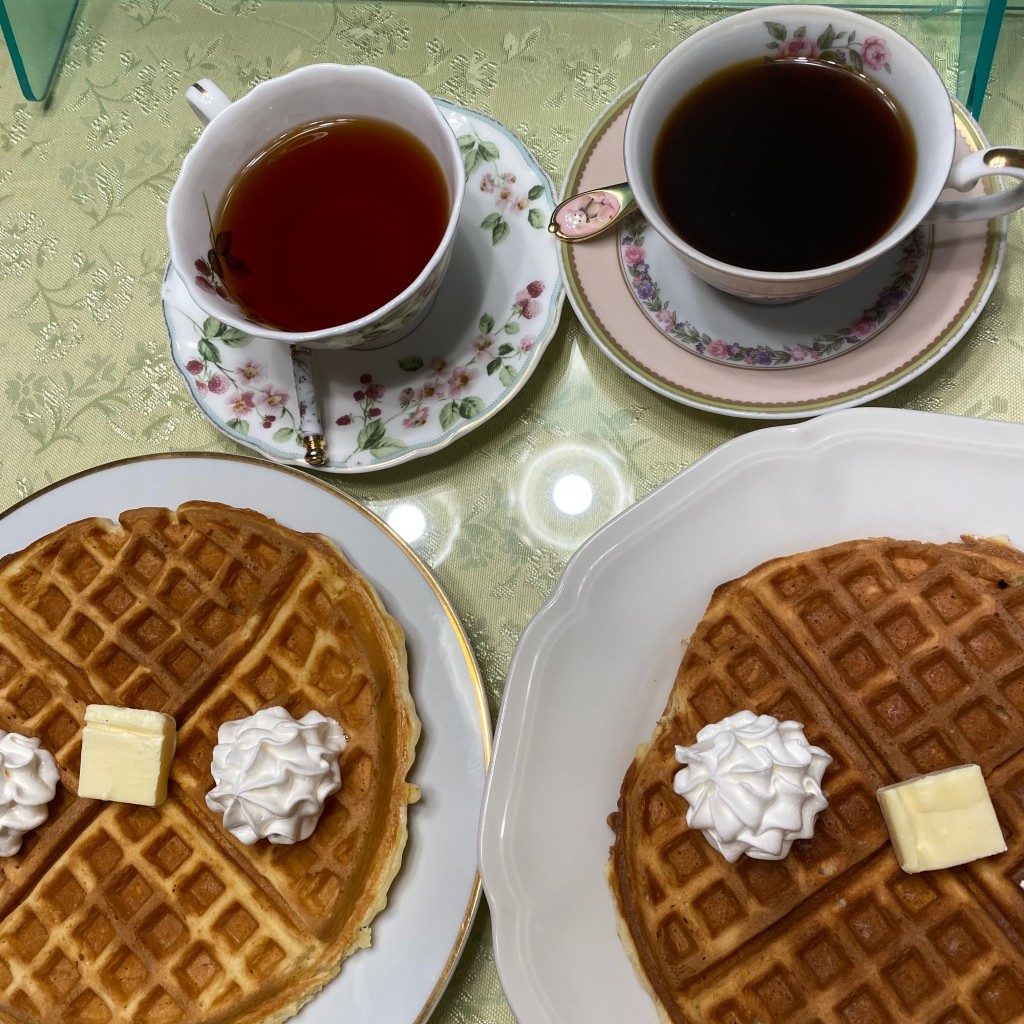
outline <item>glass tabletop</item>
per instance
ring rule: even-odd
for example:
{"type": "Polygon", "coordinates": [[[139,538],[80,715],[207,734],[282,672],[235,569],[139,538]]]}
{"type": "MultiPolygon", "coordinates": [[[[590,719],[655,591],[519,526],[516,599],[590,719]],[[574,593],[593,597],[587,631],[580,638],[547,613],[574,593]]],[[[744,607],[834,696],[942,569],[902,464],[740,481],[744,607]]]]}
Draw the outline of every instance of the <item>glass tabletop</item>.
{"type": "Polygon", "coordinates": [[[79,0],[0,0],[0,24],[22,92],[29,100],[44,100],[49,92],[70,32],[79,0]]]}
{"type": "MultiPolygon", "coordinates": [[[[0,23],[23,94],[30,100],[45,100],[60,66],[60,60],[70,33],[79,0],[47,0],[46,4],[32,0],[0,0],[0,23]]],[[[967,0],[950,0],[937,4],[905,0],[894,8],[911,12],[918,18],[941,18],[946,25],[944,31],[957,50],[955,93],[975,117],[980,113],[1006,8],[1006,0],[986,0],[972,3],[967,0]]],[[[675,6],[675,0],[560,0],[565,3],[665,6],[675,6]]],[[[875,0],[853,0],[845,6],[870,12],[884,9],[875,0]]],[[[723,11],[749,6],[737,0],[722,0],[714,6],[723,11]]],[[[511,2],[536,2],[532,0],[507,0],[511,2]]]]}
{"type": "MultiPolygon", "coordinates": [[[[13,65],[0,64],[0,301],[5,409],[0,434],[0,506],[6,507],[59,479],[114,459],[170,451],[254,454],[228,438],[202,413],[173,361],[161,302],[167,259],[165,204],[183,156],[201,131],[182,94],[198,78],[210,78],[233,97],[293,67],[320,61],[374,64],[416,80],[435,96],[481,114],[516,136],[560,189],[582,139],[613,103],[683,36],[723,14],[721,7],[668,5],[304,0],[126,0],[118,4],[83,3],[48,104],[26,103],[13,65]]],[[[567,304],[552,337],[528,382],[494,415],[441,450],[401,465],[358,475],[317,475],[390,522],[434,573],[458,614],[482,671],[492,718],[498,713],[506,669],[518,639],[578,546],[610,518],[725,441],[767,423],[693,408],[653,390],[611,361],[567,304]]],[[[983,311],[962,340],[929,370],[869,404],[1024,422],[1024,217],[1010,220],[1004,264],[983,311]]],[[[463,958],[431,1019],[448,1024],[512,1024],[494,966],[486,906],[481,906],[463,958]]],[[[994,141],[1021,145],[1020,99],[1024,89],[1024,12],[1010,9],[998,41],[980,116],[981,129],[994,141]]],[[[888,9],[879,16],[930,53],[952,93],[960,94],[960,16],[888,9]]],[[[751,496],[750,530],[757,530],[757,496],[751,496]]]]}

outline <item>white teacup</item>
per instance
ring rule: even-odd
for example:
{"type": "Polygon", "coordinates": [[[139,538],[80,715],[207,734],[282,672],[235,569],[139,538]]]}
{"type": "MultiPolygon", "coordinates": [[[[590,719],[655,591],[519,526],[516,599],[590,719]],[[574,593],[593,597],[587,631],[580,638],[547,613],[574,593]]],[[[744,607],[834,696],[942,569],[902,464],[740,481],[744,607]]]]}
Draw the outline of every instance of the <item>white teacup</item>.
{"type": "MultiPolygon", "coordinates": [[[[167,224],[171,262],[195,303],[208,315],[246,333],[313,348],[377,348],[394,343],[414,330],[428,313],[450,260],[465,188],[464,164],[454,133],[431,97],[418,84],[373,67],[326,64],[307,66],[260,84],[234,103],[212,82],[202,79],[187,90],[186,99],[207,127],[185,159],[168,201],[167,224]],[[308,331],[276,330],[249,319],[211,270],[207,256],[211,248],[211,214],[218,210],[227,190],[243,166],[291,130],[307,123],[349,117],[386,121],[414,134],[427,148],[441,167],[447,187],[450,210],[444,234],[435,251],[412,282],[380,307],[350,322],[308,331]]],[[[372,211],[364,211],[367,229],[373,230],[372,211]]]]}
{"type": "MultiPolygon", "coordinates": [[[[1024,206],[1024,184],[992,194],[942,202],[938,198],[945,187],[967,192],[985,175],[1004,174],[1024,179],[1024,150],[1008,147],[989,148],[953,163],[956,127],[949,95],[937,71],[919,50],[893,30],[857,13],[817,6],[787,5],[755,9],[730,16],[703,28],[675,47],[652,71],[639,90],[626,122],[624,149],[627,177],[638,205],[652,228],[667,240],[693,273],[723,291],[758,302],[786,302],[816,294],[854,275],[925,222],[943,220],[979,220],[1004,215],[1024,206]],[[653,154],[661,129],[682,98],[711,75],[738,64],[759,58],[781,60],[814,57],[816,39],[839,39],[829,48],[893,99],[903,113],[916,146],[916,174],[902,213],[888,231],[867,249],[833,265],[795,271],[764,271],[731,265],[704,254],[679,236],[663,215],[652,180],[653,154]],[[843,41],[852,37],[856,44],[844,50],[843,41]]],[[[759,153],[750,153],[750,187],[756,190],[759,153]]],[[[836,125],[837,145],[841,145],[842,125],[836,125]]],[[[792,111],[793,125],[799,125],[799,110],[792,111]]]]}

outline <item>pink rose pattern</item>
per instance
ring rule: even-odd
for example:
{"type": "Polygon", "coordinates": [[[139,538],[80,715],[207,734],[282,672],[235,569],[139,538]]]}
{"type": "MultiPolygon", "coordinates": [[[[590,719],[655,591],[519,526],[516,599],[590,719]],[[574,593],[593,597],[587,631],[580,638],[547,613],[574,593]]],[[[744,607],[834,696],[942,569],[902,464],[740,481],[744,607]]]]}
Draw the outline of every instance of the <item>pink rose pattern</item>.
{"type": "Polygon", "coordinates": [[[921,230],[915,231],[904,241],[895,274],[872,305],[850,324],[812,339],[809,344],[798,344],[777,348],[764,345],[748,346],[711,336],[688,321],[681,320],[661,295],[659,284],[652,278],[644,247],[644,233],[648,226],[641,214],[633,214],[627,220],[620,239],[621,258],[633,293],[641,307],[667,336],[699,355],[718,361],[754,367],[774,367],[818,361],[855,347],[874,335],[906,305],[920,279],[925,253],[924,235],[921,230]]]}
{"type": "MultiPolygon", "coordinates": [[[[417,386],[403,387],[397,397],[397,410],[386,416],[383,401],[387,388],[370,373],[363,373],[351,395],[353,405],[334,420],[340,427],[357,426],[355,447],[339,461],[344,465],[359,452],[368,452],[378,458],[408,448],[411,442],[389,434],[388,425],[397,420],[406,431],[426,427],[435,413],[443,431],[483,413],[487,403],[473,391],[481,376],[496,376],[505,390],[514,383],[537,342],[536,333],[523,333],[522,322],[542,318],[547,309],[545,295],[549,286],[537,278],[518,291],[503,323],[499,325],[491,313],[483,313],[478,322],[478,333],[470,340],[470,358],[453,364],[438,356],[426,363],[419,355],[398,359],[399,370],[417,374],[417,386]]],[[[232,367],[221,348],[245,348],[253,338],[210,317],[202,325],[194,324],[199,334],[196,356],[184,364],[198,394],[224,396],[228,427],[246,436],[256,427],[273,430],[275,443],[302,448],[300,416],[291,406],[291,392],[268,379],[264,366],[249,358],[232,367]]]]}
{"type": "Polygon", "coordinates": [[[780,22],[764,22],[771,38],[766,47],[774,52],[773,56],[780,59],[814,59],[843,65],[860,72],[867,70],[891,72],[889,47],[885,40],[877,36],[870,36],[863,40],[858,39],[855,31],[836,31],[831,22],[821,34],[814,38],[808,36],[806,26],[798,26],[791,31],[780,22]]]}
{"type": "Polygon", "coordinates": [[[819,55],[819,49],[814,40],[798,37],[786,41],[779,48],[778,57],[790,59],[816,59],[819,55]]]}
{"type": "Polygon", "coordinates": [[[496,375],[503,387],[509,388],[519,375],[519,364],[525,361],[536,342],[536,334],[521,334],[521,322],[536,319],[546,310],[541,298],[548,289],[543,281],[533,280],[517,292],[504,323],[499,326],[491,313],[484,313],[478,323],[478,332],[469,343],[472,353],[466,360],[454,364],[436,356],[427,363],[420,356],[407,356],[397,361],[401,370],[418,375],[418,385],[403,387],[397,397],[397,410],[385,417],[378,400],[384,397],[386,388],[369,374],[364,374],[352,396],[355,406],[334,420],[339,427],[358,426],[355,447],[340,460],[344,464],[364,450],[377,456],[406,448],[409,443],[388,433],[389,425],[397,420],[405,430],[415,430],[427,426],[435,410],[441,430],[447,431],[461,421],[475,418],[485,411],[487,405],[474,391],[474,385],[482,376],[496,375]]]}
{"type": "MultiPolygon", "coordinates": [[[[670,337],[699,354],[715,360],[753,366],[776,366],[817,361],[859,344],[876,333],[910,298],[923,258],[923,236],[917,231],[906,241],[896,275],[871,308],[850,325],[814,339],[811,343],[788,346],[781,350],[764,346],[747,346],[709,336],[689,322],[679,320],[675,312],[662,300],[658,284],[651,278],[643,243],[646,221],[638,213],[629,220],[620,239],[622,260],[635,296],[659,328],[670,337]]],[[[798,26],[791,31],[782,23],[768,21],[765,25],[771,38],[766,45],[776,59],[814,59],[840,64],[861,72],[866,70],[891,72],[889,47],[884,39],[874,35],[859,41],[855,31],[837,31],[831,23],[817,38],[808,36],[806,26],[798,26]]]]}
{"type": "Polygon", "coordinates": [[[246,348],[253,338],[211,317],[200,324],[194,324],[199,335],[197,342],[197,357],[187,361],[185,367],[199,396],[224,396],[228,416],[226,424],[241,435],[249,435],[254,428],[273,431],[272,437],[276,444],[301,450],[302,444],[299,416],[290,404],[291,396],[289,391],[268,380],[265,368],[253,359],[246,359],[236,366],[231,366],[223,349],[246,348]]]}

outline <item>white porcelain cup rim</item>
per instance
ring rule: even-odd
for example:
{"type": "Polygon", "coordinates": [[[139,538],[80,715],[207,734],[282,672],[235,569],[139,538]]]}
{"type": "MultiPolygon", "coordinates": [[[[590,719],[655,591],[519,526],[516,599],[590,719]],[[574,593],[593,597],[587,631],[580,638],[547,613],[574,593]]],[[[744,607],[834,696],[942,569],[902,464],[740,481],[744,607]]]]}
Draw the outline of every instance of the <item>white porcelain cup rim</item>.
{"type": "Polygon", "coordinates": [[[736,285],[738,295],[746,286],[779,285],[798,293],[826,276],[850,276],[891,248],[921,223],[942,220],[979,220],[1004,215],[1024,206],[1024,185],[983,196],[940,202],[938,197],[947,186],[967,192],[985,175],[1008,174],[1024,180],[1024,150],[996,146],[953,163],[956,135],[955,117],[946,86],[929,59],[898,32],[863,15],[843,9],[801,4],[759,8],[731,15],[703,27],[677,45],[647,76],[634,99],[626,122],[624,148],[626,175],[638,206],[652,228],[670,244],[698,274],[736,285]],[[918,170],[913,192],[901,217],[877,243],[844,261],[827,266],[788,272],[759,271],[728,264],[703,254],[677,235],[661,214],[649,173],[654,140],[667,112],[692,86],[693,82],[744,58],[729,58],[728,38],[750,35],[755,27],[776,20],[832,23],[872,34],[881,32],[901,63],[900,87],[886,83],[906,113],[909,105],[918,151],[918,170]],[[920,119],[927,119],[927,131],[920,130],[920,119]],[[916,91],[912,104],[907,102],[911,89],[916,91]]]}
{"type": "MultiPolygon", "coordinates": [[[[190,296],[204,312],[241,331],[293,345],[336,341],[374,327],[416,296],[447,261],[455,239],[465,188],[462,159],[455,136],[442,112],[429,94],[413,81],[372,66],[322,63],[304,66],[261,83],[234,101],[209,79],[200,79],[185,92],[186,100],[206,127],[184,159],[167,205],[167,228],[171,262],[190,296]],[[308,122],[298,119],[281,131],[253,131],[251,122],[281,102],[281,97],[295,86],[316,78],[329,79],[340,87],[358,79],[376,89],[401,89],[404,100],[415,104],[418,116],[437,126],[436,136],[446,151],[442,154],[432,147],[441,161],[450,190],[451,212],[442,240],[415,280],[385,304],[356,320],[311,331],[278,331],[249,320],[233,304],[197,286],[192,269],[198,253],[186,249],[179,226],[183,218],[195,215],[184,207],[186,193],[194,192],[193,179],[197,166],[221,145],[221,140],[251,134],[250,157],[289,129],[308,122]]],[[[335,113],[340,116],[352,111],[338,108],[335,113]]]]}

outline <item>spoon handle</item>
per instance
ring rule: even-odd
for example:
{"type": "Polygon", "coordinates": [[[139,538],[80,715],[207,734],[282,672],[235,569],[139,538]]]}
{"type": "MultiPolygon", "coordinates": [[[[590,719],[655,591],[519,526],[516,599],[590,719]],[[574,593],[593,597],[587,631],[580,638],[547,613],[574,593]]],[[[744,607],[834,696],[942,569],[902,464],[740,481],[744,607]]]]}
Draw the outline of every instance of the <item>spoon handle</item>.
{"type": "Polygon", "coordinates": [[[313,467],[321,467],[327,463],[326,445],[320,416],[319,403],[314,374],[311,350],[307,347],[294,344],[291,348],[292,365],[300,416],[300,430],[305,451],[304,456],[306,463],[313,467]]]}
{"type": "Polygon", "coordinates": [[[616,224],[634,205],[634,195],[627,182],[615,185],[580,193],[565,200],[554,209],[547,229],[562,241],[573,242],[591,239],[616,224]]]}

